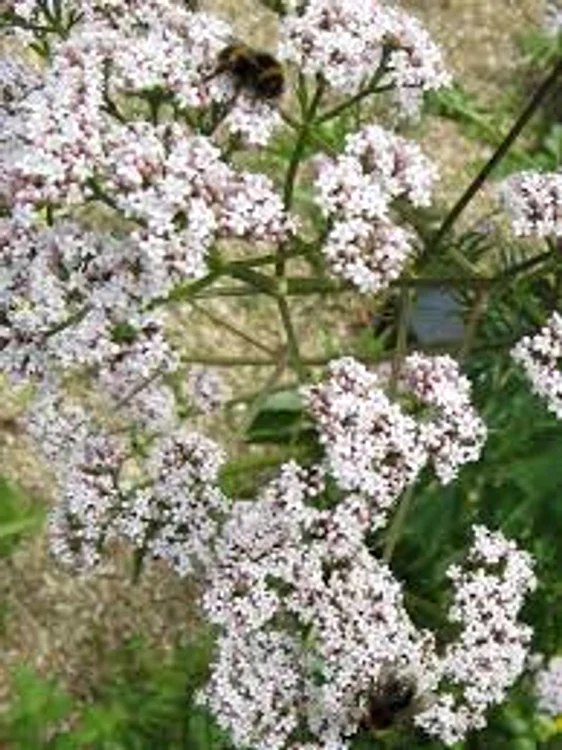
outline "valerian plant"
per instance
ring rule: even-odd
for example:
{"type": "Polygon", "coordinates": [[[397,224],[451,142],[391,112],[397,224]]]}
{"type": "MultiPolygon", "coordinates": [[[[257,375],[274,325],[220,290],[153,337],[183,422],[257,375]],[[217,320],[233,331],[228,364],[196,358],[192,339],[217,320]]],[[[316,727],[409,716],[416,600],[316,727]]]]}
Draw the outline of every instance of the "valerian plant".
{"type": "MultiPolygon", "coordinates": [[[[2,23],[21,56],[2,60],[0,235],[3,263],[0,362],[13,382],[31,381],[36,393],[22,422],[52,466],[58,489],[48,524],[52,552],[61,563],[81,574],[92,573],[115,544],[131,546],[136,577],[152,557],[165,560],[179,576],[192,575],[200,581],[201,610],[216,629],[216,648],[207,685],[197,695],[240,748],[310,750],[348,748],[388,729],[396,717],[448,746],[486,725],[489,709],[501,703],[526,666],[533,629],[521,620],[521,608],[537,584],[532,556],[497,528],[488,528],[466,513],[463,554],[443,548],[435,592],[400,580],[398,546],[407,533],[409,512],[430,487],[450,487],[481,456],[489,433],[461,367],[480,346],[509,352],[558,418],[562,412],[560,315],[531,296],[538,272],[559,288],[560,176],[525,173],[510,178],[501,192],[517,235],[536,235],[547,247],[503,265],[481,229],[455,234],[456,222],[543,101],[562,71],[558,60],[492,156],[440,224],[430,209],[437,168],[419,146],[374,117],[388,105],[398,120],[419,114],[425,93],[451,84],[440,50],[417,19],[389,2],[345,0],[263,3],[279,15],[279,48],[287,89],[283,97],[259,97],[251,84],[251,71],[219,66],[222,52],[237,39],[227,21],[174,0],[13,0],[2,12],[2,23]],[[355,292],[382,308],[398,292],[396,335],[366,355],[348,345],[324,357],[308,356],[296,322],[301,297],[355,292]],[[409,326],[415,292],[424,287],[450,287],[466,302],[464,336],[445,352],[410,343],[409,326]],[[216,412],[234,402],[209,363],[234,368],[259,364],[273,371],[263,388],[244,398],[247,420],[224,447],[200,432],[198,416],[216,412]],[[173,326],[179,304],[202,308],[211,323],[234,335],[261,355],[211,357],[190,352],[173,326]],[[265,298],[274,304],[284,344],[278,348],[262,335],[260,318],[243,328],[205,308],[213,297],[265,298]],[[230,459],[237,439],[255,436],[279,446],[230,459]],[[248,168],[259,149],[273,155],[267,175],[248,168]],[[241,466],[251,498],[238,494],[232,476],[241,466]],[[511,311],[509,331],[493,336],[504,310],[511,311]]],[[[540,705],[553,706],[556,675],[553,666],[540,684],[540,705]]]]}

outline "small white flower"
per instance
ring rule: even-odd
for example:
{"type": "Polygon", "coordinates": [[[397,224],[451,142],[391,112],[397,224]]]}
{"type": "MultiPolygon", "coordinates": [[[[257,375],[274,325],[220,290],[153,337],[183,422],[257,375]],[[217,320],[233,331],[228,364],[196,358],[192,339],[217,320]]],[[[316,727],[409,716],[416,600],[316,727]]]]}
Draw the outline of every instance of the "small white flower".
{"type": "Polygon", "coordinates": [[[550,173],[544,174],[529,171],[516,174],[506,179],[502,184],[500,194],[507,211],[511,218],[513,230],[517,235],[526,236],[533,235],[541,237],[557,236],[562,234],[562,173],[550,173]]]}
{"type": "Polygon", "coordinates": [[[562,714],[562,657],[555,656],[536,674],[535,689],[537,701],[537,705],[540,711],[553,717],[556,717],[562,714]]]}
{"type": "Polygon", "coordinates": [[[554,311],[547,322],[535,335],[522,338],[513,349],[511,354],[514,360],[521,365],[535,393],[545,400],[547,408],[562,420],[562,372],[560,366],[562,358],[562,316],[554,311]]]}

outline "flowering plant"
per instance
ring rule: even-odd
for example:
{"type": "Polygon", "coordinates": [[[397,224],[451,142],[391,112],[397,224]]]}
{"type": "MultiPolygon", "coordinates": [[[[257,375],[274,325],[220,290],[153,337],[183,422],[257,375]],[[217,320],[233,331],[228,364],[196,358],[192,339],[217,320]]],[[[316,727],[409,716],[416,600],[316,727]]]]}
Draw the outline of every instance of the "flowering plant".
{"type": "MultiPolygon", "coordinates": [[[[487,165],[435,230],[430,209],[438,168],[416,142],[395,130],[421,112],[424,96],[451,84],[441,52],[419,20],[388,2],[345,0],[265,3],[279,15],[278,59],[240,43],[226,20],[173,0],[13,0],[1,16],[20,58],[1,61],[0,230],[3,282],[0,299],[0,363],[13,383],[30,382],[34,392],[21,423],[49,461],[58,487],[49,519],[50,547],[57,560],[81,574],[91,574],[117,546],[133,550],[135,577],[154,557],[166,561],[178,576],[194,576],[201,587],[200,608],[218,632],[209,680],[198,696],[240,747],[302,750],[347,748],[402,721],[449,746],[485,725],[490,707],[500,704],[525,667],[532,632],[520,613],[536,582],[532,556],[498,529],[468,511],[462,539],[466,554],[443,549],[437,593],[417,590],[394,552],[407,540],[407,517],[459,480],[468,465],[480,462],[489,432],[467,376],[461,371],[482,338],[484,345],[509,289],[539,268],[561,274],[554,239],[560,232],[558,176],[523,173],[508,179],[501,192],[518,234],[546,237],[547,251],[500,268],[482,263],[488,233],[474,230],[452,236],[456,221],[562,70],[559,63],[487,165]],[[362,347],[336,335],[320,354],[306,352],[320,337],[305,331],[306,318],[319,319],[329,303],[305,307],[318,294],[321,300],[356,295],[375,310],[396,309],[398,321],[362,347]],[[420,288],[460,288],[467,309],[460,337],[439,348],[415,333],[412,310],[420,288]],[[207,354],[198,337],[197,315],[261,355],[207,354]],[[248,394],[234,374],[227,384],[209,366],[270,368],[266,380],[248,394]],[[284,95],[260,96],[260,82],[283,71],[284,95]],[[241,324],[233,311],[239,299],[257,305],[257,323],[246,310],[241,324]],[[389,684],[402,695],[397,712],[388,708],[389,684]],[[237,435],[253,445],[237,455],[237,435]],[[226,316],[215,303],[234,299],[226,316]],[[279,324],[272,336],[266,331],[273,316],[279,324]]],[[[560,419],[561,316],[551,311],[541,333],[523,336],[512,351],[537,392],[560,419]]]]}

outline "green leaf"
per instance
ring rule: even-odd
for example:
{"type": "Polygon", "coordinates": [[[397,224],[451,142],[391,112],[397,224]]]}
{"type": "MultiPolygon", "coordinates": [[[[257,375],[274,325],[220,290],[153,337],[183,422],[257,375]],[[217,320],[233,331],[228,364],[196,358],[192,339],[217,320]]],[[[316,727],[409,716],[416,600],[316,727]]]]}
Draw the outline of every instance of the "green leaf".
{"type": "Polygon", "coordinates": [[[265,401],[246,432],[246,442],[255,443],[269,443],[284,444],[290,442],[297,444],[303,442],[309,442],[313,436],[314,430],[312,423],[305,414],[300,396],[295,390],[273,392],[265,401]]]}
{"type": "Polygon", "coordinates": [[[37,505],[22,489],[4,477],[0,477],[0,557],[9,555],[22,538],[22,533],[40,528],[44,515],[44,510],[37,505]]]}
{"type": "Polygon", "coordinates": [[[60,690],[53,680],[47,680],[39,676],[30,668],[22,666],[14,670],[12,677],[12,698],[10,708],[0,719],[0,742],[11,742],[9,746],[23,750],[32,750],[50,747],[49,737],[53,736],[60,724],[69,714],[72,708],[72,700],[67,694],[60,690]]]}
{"type": "Polygon", "coordinates": [[[41,518],[37,516],[33,516],[28,518],[24,518],[14,521],[6,523],[2,523],[0,526],[0,539],[19,534],[23,531],[37,526],[41,518]]]}

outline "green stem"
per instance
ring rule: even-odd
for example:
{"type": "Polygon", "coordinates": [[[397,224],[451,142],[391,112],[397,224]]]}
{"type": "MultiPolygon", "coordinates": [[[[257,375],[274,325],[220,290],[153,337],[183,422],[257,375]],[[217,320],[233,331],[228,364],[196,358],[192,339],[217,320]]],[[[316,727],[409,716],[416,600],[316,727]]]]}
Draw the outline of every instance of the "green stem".
{"type": "MultiPolygon", "coordinates": [[[[290,277],[285,280],[286,296],[306,296],[316,294],[341,294],[355,290],[351,283],[319,278],[297,277],[290,277]]],[[[424,278],[411,278],[399,279],[391,282],[390,286],[400,288],[419,288],[440,286],[444,287],[461,288],[472,287],[476,288],[493,286],[496,280],[488,277],[426,277],[424,278]]],[[[205,291],[195,296],[202,298],[247,296],[255,294],[256,290],[249,286],[221,286],[209,291],[205,291]]]]}
{"type": "Polygon", "coordinates": [[[266,294],[274,296],[278,294],[278,284],[276,280],[270,276],[254,271],[253,268],[231,264],[227,264],[224,268],[226,274],[246,282],[256,289],[266,294]]]}
{"type": "Polygon", "coordinates": [[[403,288],[400,293],[398,330],[395,351],[392,358],[392,369],[389,387],[390,396],[395,396],[397,390],[401,367],[407,353],[407,339],[411,310],[411,295],[409,289],[403,288]]]}
{"type": "MultiPolygon", "coordinates": [[[[253,357],[229,357],[209,355],[188,354],[182,357],[182,362],[189,364],[201,364],[218,367],[230,367],[253,366],[275,367],[278,363],[278,359],[273,359],[253,357]]],[[[321,367],[326,365],[334,359],[350,356],[368,365],[391,361],[395,355],[395,352],[382,354],[375,357],[360,353],[354,350],[342,350],[333,352],[327,355],[309,356],[300,355],[300,363],[305,367],[321,367]]],[[[473,347],[474,352],[496,351],[511,348],[516,341],[520,339],[522,334],[516,336],[506,337],[483,344],[478,344],[473,347]]],[[[458,352],[458,344],[431,344],[423,346],[416,345],[416,351],[431,354],[454,354],[458,352]]]]}
{"type": "Polygon", "coordinates": [[[377,86],[378,83],[386,71],[386,65],[389,53],[385,52],[377,69],[367,86],[349,99],[323,113],[315,119],[315,124],[320,124],[336,117],[346,110],[370,95],[378,93],[377,86]]]}
{"type": "Polygon", "coordinates": [[[286,298],[282,296],[277,296],[277,302],[278,308],[285,332],[287,340],[287,348],[291,365],[301,381],[305,380],[309,377],[306,368],[301,358],[297,339],[286,298]]]}
{"type": "Polygon", "coordinates": [[[186,284],[180,284],[173,289],[167,296],[153,299],[147,306],[149,310],[165,304],[176,303],[188,300],[193,297],[197,296],[200,292],[213,284],[221,275],[219,271],[212,271],[197,281],[186,284]]]}
{"type": "Polygon", "coordinates": [[[476,336],[479,321],[485,311],[489,296],[489,291],[481,287],[476,293],[476,297],[467,321],[467,325],[457,359],[461,362],[465,361],[469,354],[476,336]]]}
{"type": "MultiPolygon", "coordinates": [[[[317,145],[324,151],[332,156],[337,156],[339,152],[319,135],[313,131],[309,131],[309,139],[317,145]]],[[[290,126],[293,130],[300,131],[304,125],[283,110],[279,109],[279,113],[284,122],[290,126]]]]}
{"type": "Polygon", "coordinates": [[[300,126],[299,132],[289,164],[285,181],[283,196],[283,203],[286,210],[289,210],[292,203],[295,181],[298,168],[302,159],[308,138],[310,125],[315,115],[323,93],[325,85],[323,79],[320,79],[317,84],[316,90],[310,105],[304,114],[304,118],[300,126]]]}
{"type": "Polygon", "coordinates": [[[270,358],[263,358],[247,356],[241,357],[235,357],[212,355],[196,354],[190,355],[188,354],[181,357],[183,363],[190,364],[199,364],[217,367],[232,367],[255,366],[275,366],[277,361],[270,358]]]}
{"type": "Polygon", "coordinates": [[[426,256],[435,253],[451,230],[458,219],[481,188],[491,173],[507,154],[510,148],[551,90],[562,72],[562,56],[543,82],[537,89],[520,115],[515,122],[510,130],[492,156],[473,180],[446,217],[427,250],[426,256]]]}
{"type": "MultiPolygon", "coordinates": [[[[325,83],[324,78],[318,78],[315,92],[309,107],[303,113],[303,119],[300,125],[295,145],[289,163],[285,179],[283,194],[283,204],[285,211],[289,211],[292,205],[294,190],[298,169],[302,161],[308,140],[311,123],[313,122],[318,107],[325,88],[325,83]]],[[[275,273],[278,278],[283,277],[285,270],[285,253],[286,247],[284,243],[281,243],[278,250],[278,258],[275,269],[275,273]]]]}
{"type": "MultiPolygon", "coordinates": [[[[549,251],[532,257],[504,271],[495,277],[474,276],[458,277],[421,277],[403,278],[392,281],[390,286],[397,288],[447,287],[452,288],[490,288],[504,283],[544,262],[551,256],[553,252],[549,251]]],[[[192,298],[235,297],[253,295],[260,292],[271,295],[274,289],[273,280],[269,277],[260,275],[259,279],[260,287],[247,285],[243,286],[222,286],[209,290],[205,288],[222,275],[217,271],[196,282],[186,285],[179,285],[165,298],[159,298],[150,303],[151,307],[170,302],[177,302],[192,298]],[[269,278],[265,285],[272,288],[265,290],[263,280],[269,278]]],[[[289,277],[285,279],[286,296],[306,296],[314,294],[340,294],[353,291],[354,287],[351,283],[330,279],[311,277],[289,277]]],[[[235,269],[231,275],[242,278],[236,269],[275,263],[278,256],[272,254],[252,260],[231,262],[225,265],[224,270],[235,269]]],[[[307,253],[302,250],[296,250],[285,257],[301,257],[307,253]]]]}

